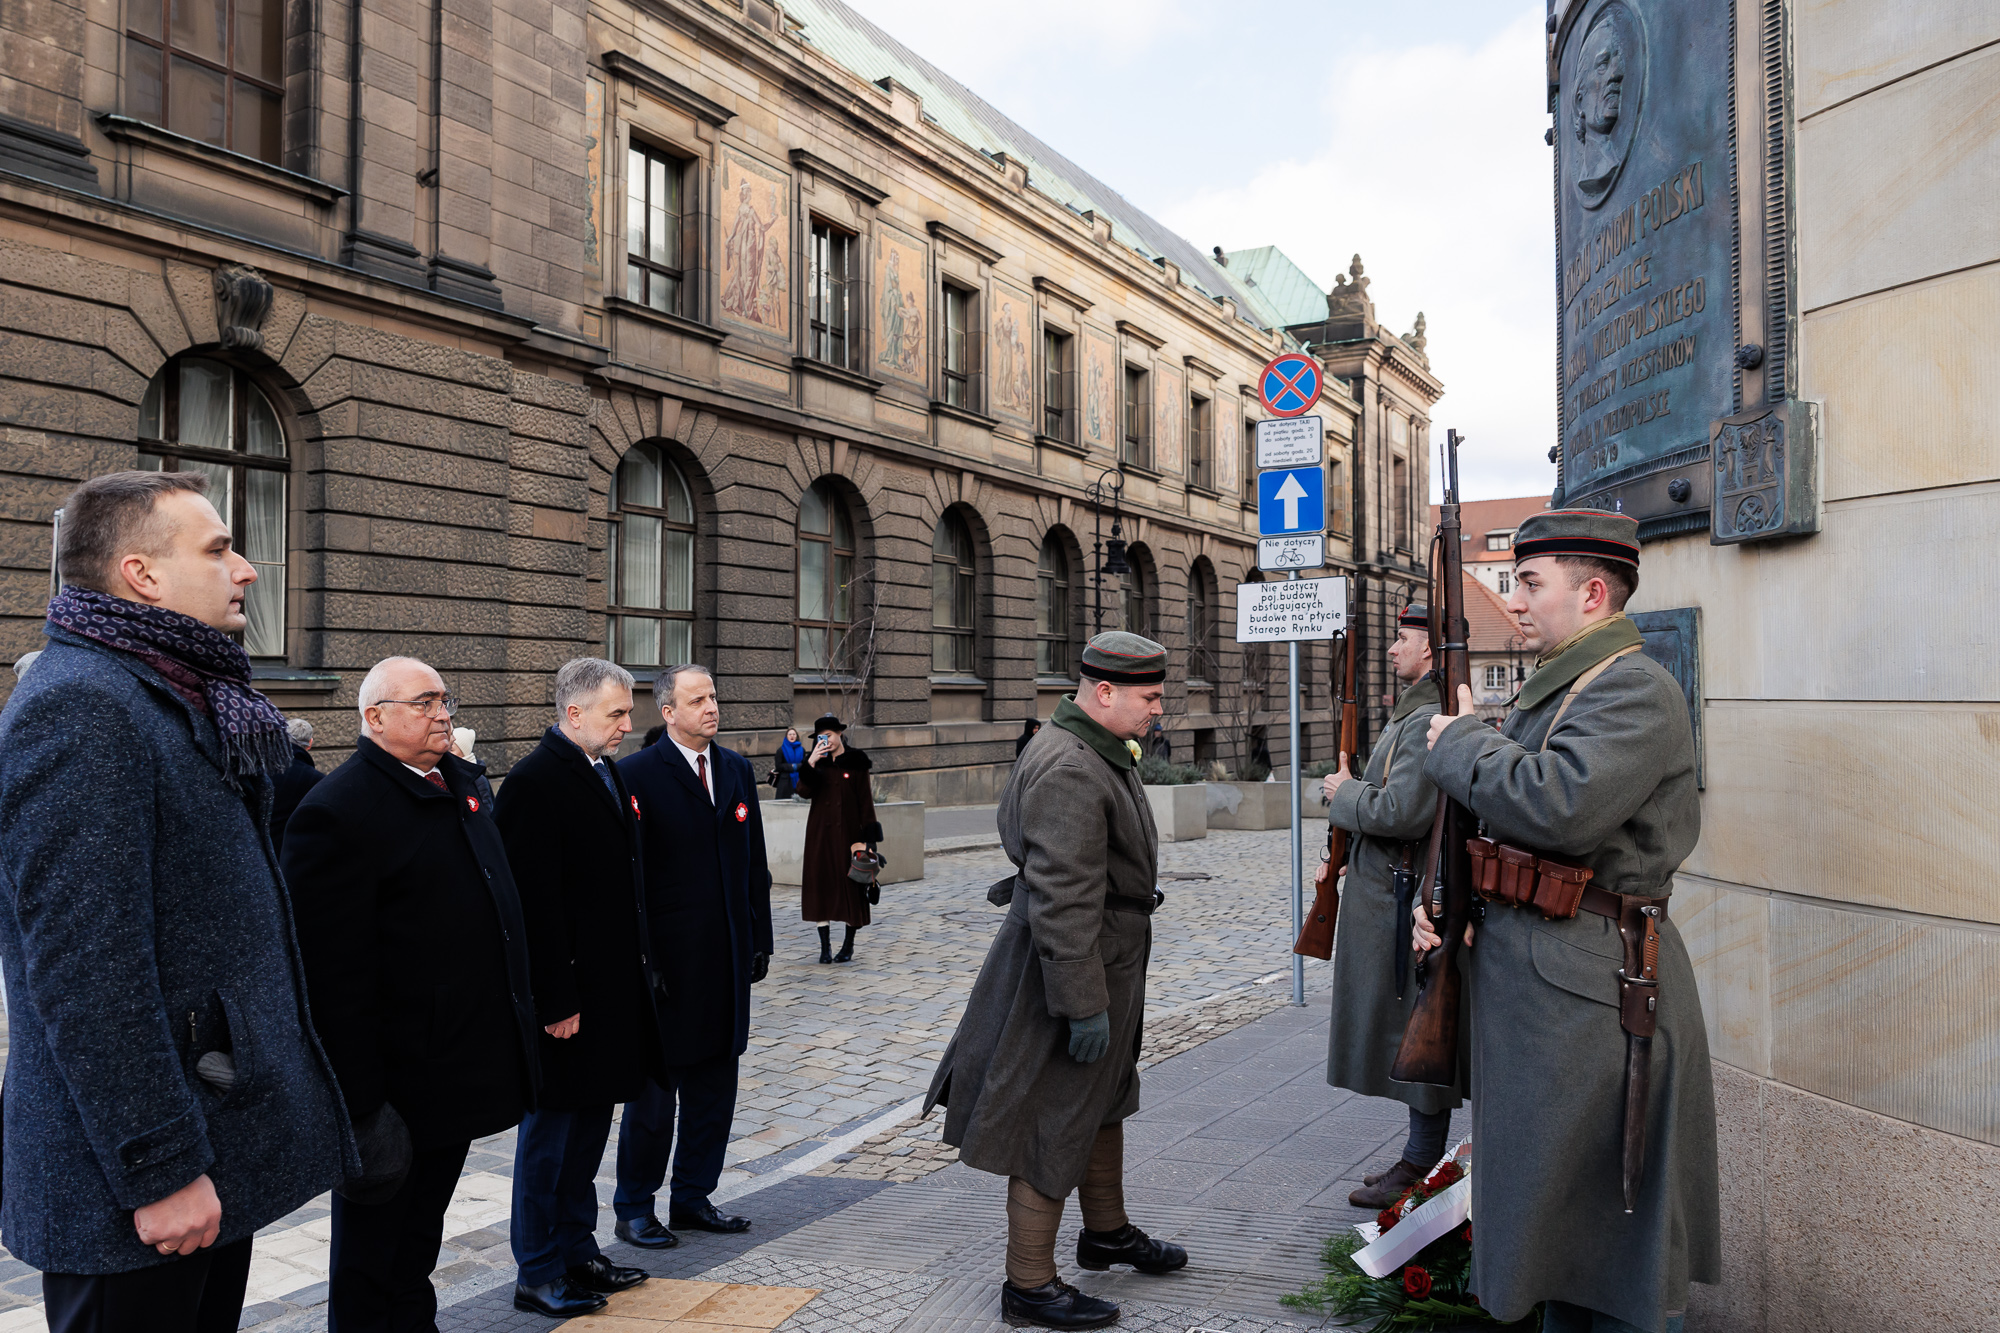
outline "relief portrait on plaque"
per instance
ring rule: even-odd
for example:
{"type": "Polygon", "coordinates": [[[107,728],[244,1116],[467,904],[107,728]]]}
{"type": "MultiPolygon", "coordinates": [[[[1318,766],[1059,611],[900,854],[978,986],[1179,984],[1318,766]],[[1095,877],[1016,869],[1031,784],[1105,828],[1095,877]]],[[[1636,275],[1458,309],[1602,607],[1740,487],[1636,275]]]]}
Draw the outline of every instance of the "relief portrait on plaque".
{"type": "Polygon", "coordinates": [[[1585,33],[1578,62],[1576,84],[1570,94],[1569,131],[1581,149],[1575,187],[1586,209],[1597,209],[1610,197],[1632,147],[1641,113],[1647,68],[1643,25],[1637,15],[1624,4],[1613,2],[1595,13],[1585,33]]]}
{"type": "Polygon", "coordinates": [[[1106,335],[1091,328],[1085,335],[1084,400],[1082,417],[1083,443],[1109,449],[1115,406],[1113,391],[1112,368],[1117,356],[1115,343],[1106,335]]]}
{"type": "Polygon", "coordinates": [[[744,155],[725,148],[722,158],[719,231],[722,238],[719,307],[725,317],[783,337],[789,331],[788,230],[785,224],[789,206],[789,180],[784,175],[744,155]]]}
{"type": "Polygon", "coordinates": [[[873,282],[876,299],[876,372],[921,384],[926,381],[926,325],[922,295],[925,290],[925,249],[919,244],[885,226],[877,230],[873,282]]]}

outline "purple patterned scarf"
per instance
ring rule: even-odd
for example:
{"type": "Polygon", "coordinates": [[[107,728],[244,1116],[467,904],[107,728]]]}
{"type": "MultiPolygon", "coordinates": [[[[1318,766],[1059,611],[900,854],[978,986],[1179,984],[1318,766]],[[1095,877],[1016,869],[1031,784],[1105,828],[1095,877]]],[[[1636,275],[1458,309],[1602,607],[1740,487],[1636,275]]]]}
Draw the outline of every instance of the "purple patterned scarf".
{"type": "Polygon", "coordinates": [[[224,780],[239,792],[246,777],[259,775],[274,779],[292,760],[285,716],[250,684],[250,662],[243,648],[228,635],[181,613],[74,586],[65,586],[47,608],[48,623],[110,648],[132,654],[152,665],[191,706],[213,719],[225,748],[224,780]]]}

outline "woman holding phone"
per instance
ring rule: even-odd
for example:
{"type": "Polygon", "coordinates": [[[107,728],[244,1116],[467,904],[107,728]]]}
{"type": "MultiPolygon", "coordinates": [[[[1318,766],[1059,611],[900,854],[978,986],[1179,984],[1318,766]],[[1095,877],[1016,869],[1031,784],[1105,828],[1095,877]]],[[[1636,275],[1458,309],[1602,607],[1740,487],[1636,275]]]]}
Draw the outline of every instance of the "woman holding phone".
{"type": "Polygon", "coordinates": [[[820,963],[852,962],[855,931],[870,923],[868,886],[850,878],[854,854],[883,839],[874,807],[870,779],[871,763],[864,751],[844,744],[844,724],[830,713],[815,721],[807,759],[798,777],[798,789],[813,803],[808,819],[802,875],[802,919],[818,925],[821,947],[820,963]],[[831,949],[831,924],[837,920],[846,926],[845,938],[837,956],[831,949]]]}

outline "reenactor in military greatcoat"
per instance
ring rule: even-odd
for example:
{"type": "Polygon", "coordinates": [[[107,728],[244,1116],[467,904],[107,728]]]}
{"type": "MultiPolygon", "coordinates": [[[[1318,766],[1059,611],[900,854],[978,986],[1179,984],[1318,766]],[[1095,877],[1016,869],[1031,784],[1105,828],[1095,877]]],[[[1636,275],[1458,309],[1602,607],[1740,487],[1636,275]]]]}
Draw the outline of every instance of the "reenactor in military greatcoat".
{"type": "MultiPolygon", "coordinates": [[[[1571,509],[1540,512],[1523,521],[1515,540],[1516,588],[1509,606],[1538,662],[1500,733],[1477,720],[1469,691],[1430,724],[1426,775],[1482,821],[1482,897],[1465,963],[1470,1000],[1474,1242],[1470,1288],[1495,1318],[1514,1321],[1544,1300],[1546,1333],[1678,1333],[1690,1283],[1720,1280],[1719,1189],[1714,1102],[1703,1014],[1688,954],[1668,909],[1674,874],[1699,837],[1696,759],[1686,697],[1672,675],[1642,652],[1641,634],[1621,610],[1638,585],[1638,524],[1626,515],[1571,509]]],[[[1413,943],[1427,949],[1438,940],[1419,904],[1413,943]]]]}
{"type": "Polygon", "coordinates": [[[1080,685],[1021,752],[997,812],[1002,843],[1017,872],[991,889],[989,900],[1009,907],[973,988],[964,1017],[943,1057],[924,1107],[948,1106],[943,1136],[971,1167],[1008,1177],[1008,1236],[1001,1312],[1009,1325],[1088,1330],[1117,1321],[1120,1307],[1061,1281],[1055,1263],[1055,1242],[1067,1194],[1078,1190],[1083,1223],[1075,1254],[1079,1267],[1101,1272],[1119,1263],[1153,1275],[1184,1267],[1187,1253],[1132,1226],[1123,1206],[1123,1120],[1139,1110],[1138,1056],[1153,912],[1158,907],[1156,829],[1137,769],[1138,739],[1161,713],[1167,650],[1133,633],[1113,632],[1094,636],[1080,657],[1080,685]]]}
{"type": "Polygon", "coordinates": [[[1380,1211],[1429,1172],[1445,1151],[1451,1111],[1463,1102],[1464,1079],[1452,1087],[1394,1082],[1389,1075],[1418,993],[1409,978],[1408,922],[1424,840],[1436,808],[1436,789],[1424,775],[1426,726],[1439,710],[1439,689],[1433,678],[1427,607],[1418,603],[1403,609],[1389,654],[1393,671],[1404,689],[1361,777],[1349,775],[1344,754],[1339,768],[1322,782],[1331,824],[1353,834],[1336,926],[1327,1082],[1368,1096],[1398,1099],[1409,1106],[1410,1131],[1400,1159],[1387,1170],[1369,1176],[1350,1196],[1351,1205],[1380,1211]]]}

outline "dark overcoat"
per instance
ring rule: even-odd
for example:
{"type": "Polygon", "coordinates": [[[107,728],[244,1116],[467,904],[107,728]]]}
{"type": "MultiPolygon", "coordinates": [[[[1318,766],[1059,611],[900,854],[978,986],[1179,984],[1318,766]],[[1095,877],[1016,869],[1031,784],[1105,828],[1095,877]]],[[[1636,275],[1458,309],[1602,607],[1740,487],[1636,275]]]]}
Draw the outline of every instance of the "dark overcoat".
{"type": "Polygon", "coordinates": [[[1153,902],[1157,876],[1157,832],[1135,764],[1123,746],[1085,717],[1091,740],[1062,725],[1082,713],[1067,700],[1017,760],[997,813],[999,832],[1016,874],[989,895],[1012,900],[973,987],[965,1014],[939,1065],[924,1106],[947,1105],[943,1140],[961,1149],[961,1160],[982,1171],[1025,1178],[1044,1196],[1062,1199],[1082,1181],[1098,1128],[1133,1115],[1139,1108],[1138,1058],[1151,939],[1150,912],[1112,903],[1153,902]],[[1104,1057],[1082,1065],[1069,1055],[1069,1020],[1109,1012],[1110,1044],[1104,1057]]]}
{"type": "Polygon", "coordinates": [[[0,939],[10,1024],[4,1095],[4,1204],[0,1206],[0,1238],[17,1259],[47,1272],[112,1273],[174,1262],[138,1240],[131,1213],[208,1174],[222,1206],[220,1244],[246,1239],[359,1168],[331,1065],[313,1033],[285,886],[266,829],[271,787],[259,779],[239,794],[224,783],[218,731],[142,660],[52,628],[49,647],[0,712],[0,939]],[[238,1082],[224,1094],[194,1072],[201,1054],[230,1050],[238,1082]]]}
{"type": "Polygon", "coordinates": [[[543,1028],[580,1013],[577,1034],[560,1040],[543,1031],[538,1038],[542,1079],[539,1106],[560,1110],[577,1110],[634,1100],[643,1090],[657,1040],[646,941],[643,880],[636,809],[613,764],[606,764],[616,791],[609,790],[581,749],[552,727],[536,748],[512,768],[500,792],[496,816],[526,918],[537,1023],[543,1028]]]}
{"type": "Polygon", "coordinates": [[[353,1116],[358,1119],[387,1101],[399,1111],[418,1149],[446,1147],[506,1129],[534,1106],[537,1033],[526,936],[517,892],[497,827],[476,789],[476,767],[447,753],[437,764],[449,790],[440,791],[363,735],[356,752],[303,800],[288,829],[282,866],[293,891],[314,1017],[353,1116]]]}
{"type": "MultiPolygon", "coordinates": [[[[1450,1109],[1462,1104],[1463,1078],[1454,1087],[1396,1082],[1389,1077],[1418,994],[1413,969],[1399,1000],[1394,986],[1398,940],[1408,940],[1410,925],[1395,901],[1393,876],[1404,842],[1426,839],[1436,808],[1436,789],[1424,775],[1428,723],[1438,713],[1438,686],[1428,677],[1407,689],[1398,701],[1359,779],[1339,786],[1329,807],[1329,822],[1353,834],[1336,923],[1327,1082],[1370,1096],[1394,1098],[1428,1114],[1450,1109]]],[[[1411,862],[1421,865],[1421,852],[1411,862]]]]}
{"type": "Polygon", "coordinates": [[[872,799],[871,762],[864,751],[850,746],[838,756],[805,765],[798,776],[798,789],[811,799],[802,864],[802,919],[809,922],[834,921],[858,928],[871,923],[866,887],[849,878],[854,842],[881,842],[883,834],[872,799]]]}
{"type": "Polygon", "coordinates": [[[291,763],[283,774],[279,775],[274,784],[269,827],[274,848],[281,857],[284,832],[299,803],[324,777],[313,761],[308,750],[294,744],[291,763]]]}
{"type": "MultiPolygon", "coordinates": [[[[1613,921],[1587,912],[1552,923],[1533,911],[1489,905],[1465,965],[1472,1012],[1473,1211],[1477,1219],[1471,1289],[1503,1321],[1522,1317],[1537,1301],[1557,1299],[1604,1312],[1652,1333],[1663,1328],[1662,1312],[1686,1308],[1689,1282],[1720,1279],[1719,1179],[1712,1079],[1703,1013],[1689,956],[1670,914],[1661,927],[1657,1031],[1652,1045],[1645,1175],[1634,1214],[1623,1211],[1621,1161],[1626,1037],[1619,1024],[1617,975],[1624,953],[1613,921]]],[[[1568,681],[1530,677],[1546,696],[1510,715],[1501,734],[1477,719],[1457,720],[1442,734],[1425,767],[1432,780],[1470,808],[1497,840],[1591,866],[1596,888],[1649,898],[1671,894],[1675,872],[1698,840],[1700,818],[1692,733],[1684,691],[1663,666],[1637,653],[1617,660],[1577,695],[1552,731],[1568,681]]],[[[1571,680],[1594,663],[1572,651],[1563,656],[1571,680]]],[[[1598,661],[1620,643],[1608,629],[1598,661]]]]}
{"type": "Polygon", "coordinates": [[[617,763],[626,788],[639,801],[640,833],[662,1059],[671,1066],[742,1054],[748,1043],[752,954],[773,952],[769,874],[755,773],[744,756],[711,743],[714,802],[670,736],[617,763]]]}

